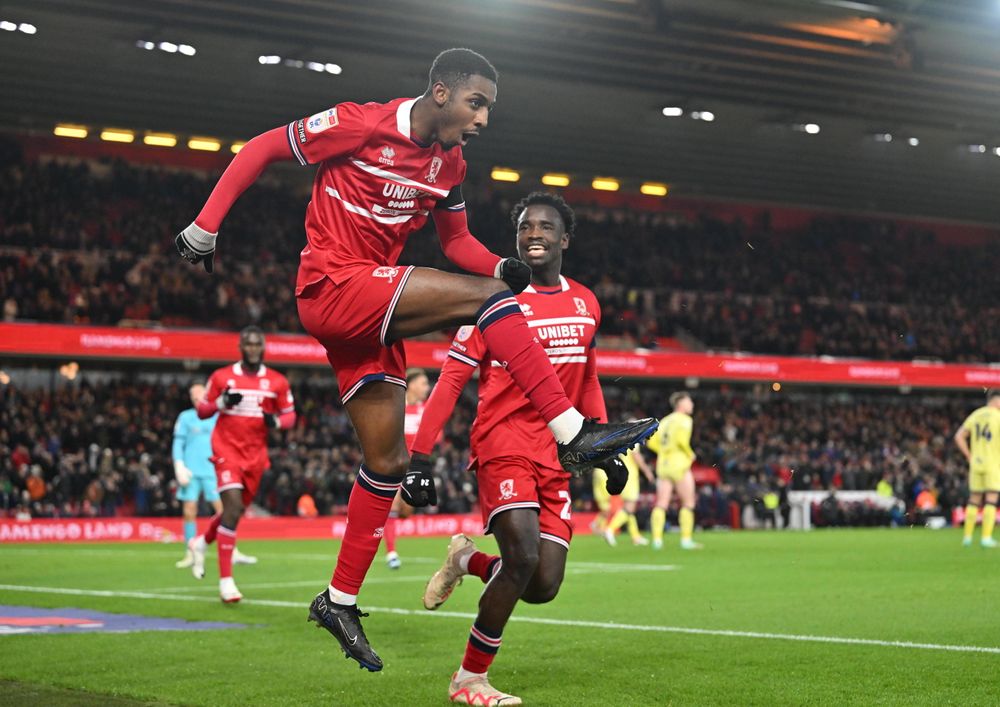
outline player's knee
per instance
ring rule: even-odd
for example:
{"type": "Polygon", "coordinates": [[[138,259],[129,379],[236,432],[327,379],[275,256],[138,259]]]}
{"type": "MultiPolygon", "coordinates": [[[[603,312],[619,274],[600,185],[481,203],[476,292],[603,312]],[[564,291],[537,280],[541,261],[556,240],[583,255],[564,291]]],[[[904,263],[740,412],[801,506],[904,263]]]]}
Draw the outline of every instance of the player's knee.
{"type": "Polygon", "coordinates": [[[409,468],[410,458],[404,447],[402,449],[365,459],[365,466],[373,472],[381,475],[397,477],[402,477],[409,468]]]}
{"type": "Polygon", "coordinates": [[[502,570],[517,584],[526,586],[534,575],[538,567],[539,559],[537,544],[524,543],[517,553],[511,553],[510,557],[503,558],[502,570]]]}
{"type": "Polygon", "coordinates": [[[244,511],[244,506],[241,500],[225,504],[222,513],[221,524],[227,527],[234,529],[238,523],[244,511]]]}
{"type": "Polygon", "coordinates": [[[549,574],[541,573],[539,580],[529,593],[522,598],[525,602],[533,604],[542,604],[550,602],[556,598],[561,587],[562,580],[562,576],[553,573],[549,574]]]}

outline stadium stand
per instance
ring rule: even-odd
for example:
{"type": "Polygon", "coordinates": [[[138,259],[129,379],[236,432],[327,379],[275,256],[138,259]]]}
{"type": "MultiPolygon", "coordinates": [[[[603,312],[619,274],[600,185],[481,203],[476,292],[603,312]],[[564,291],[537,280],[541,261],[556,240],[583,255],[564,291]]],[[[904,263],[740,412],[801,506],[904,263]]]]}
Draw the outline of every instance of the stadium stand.
{"type": "MultiPolygon", "coordinates": [[[[900,360],[918,358],[970,362],[995,360],[1000,354],[1000,331],[992,325],[1000,311],[990,287],[969,287],[970,282],[989,283],[1000,264],[995,248],[973,243],[948,243],[928,228],[903,227],[890,221],[817,215],[803,232],[775,231],[765,216],[755,223],[639,212],[580,206],[577,239],[587,247],[575,249],[566,266],[567,274],[592,285],[604,305],[603,345],[656,348],[680,338],[693,348],[793,355],[828,355],[900,360]],[[615,272],[615,279],[597,277],[601,272],[615,272]],[[637,259],[636,252],[656,255],[637,259]]],[[[30,161],[14,156],[0,173],[0,297],[3,320],[102,324],[155,323],[168,326],[205,326],[233,330],[254,322],[269,331],[301,331],[290,290],[302,241],[301,224],[305,196],[286,186],[258,186],[235,207],[219,252],[223,277],[197,279],[179,271],[170,247],[171,229],[193,211],[211,186],[205,177],[189,172],[132,166],[124,163],[30,161]]],[[[470,204],[472,229],[487,245],[501,252],[510,252],[512,243],[507,215],[512,195],[496,191],[470,204]]],[[[449,268],[430,230],[412,237],[402,260],[449,268]]]]}

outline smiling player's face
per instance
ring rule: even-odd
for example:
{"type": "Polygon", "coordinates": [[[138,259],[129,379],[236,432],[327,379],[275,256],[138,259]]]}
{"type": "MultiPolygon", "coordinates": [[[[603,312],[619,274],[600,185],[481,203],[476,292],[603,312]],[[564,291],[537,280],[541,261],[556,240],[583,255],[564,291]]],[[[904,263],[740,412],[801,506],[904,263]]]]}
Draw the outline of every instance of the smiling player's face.
{"type": "Polygon", "coordinates": [[[517,247],[518,257],[530,266],[533,271],[543,269],[557,261],[561,261],[562,253],[568,246],[569,238],[559,212],[551,206],[540,204],[533,204],[524,209],[517,221],[517,247]]]}
{"type": "Polygon", "coordinates": [[[497,99],[497,85],[493,81],[478,75],[472,75],[465,81],[451,90],[442,84],[436,84],[434,89],[435,99],[444,101],[441,107],[441,118],[437,131],[437,139],[447,150],[457,145],[464,146],[486,128],[489,118],[489,112],[497,99]]]}

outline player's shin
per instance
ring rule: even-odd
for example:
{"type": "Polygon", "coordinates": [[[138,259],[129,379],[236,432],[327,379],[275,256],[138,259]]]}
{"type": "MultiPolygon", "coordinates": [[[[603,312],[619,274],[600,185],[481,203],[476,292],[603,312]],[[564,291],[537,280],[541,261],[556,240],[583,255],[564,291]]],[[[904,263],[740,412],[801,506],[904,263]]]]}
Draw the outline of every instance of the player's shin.
{"type": "Polygon", "coordinates": [[[983,507],[982,530],[982,539],[991,540],[993,535],[997,512],[997,508],[995,504],[988,503],[983,507]]]}
{"type": "Polygon", "coordinates": [[[220,579],[232,578],[232,557],[236,542],[236,529],[231,529],[220,525],[217,532],[218,546],[218,555],[220,579]]]}
{"type": "Polygon", "coordinates": [[[500,647],[503,633],[485,628],[478,620],[472,627],[460,671],[456,679],[460,681],[476,674],[486,674],[500,647]]]}
{"type": "Polygon", "coordinates": [[[661,543],[663,538],[664,530],[666,519],[666,510],[660,507],[655,507],[651,514],[651,530],[654,543],[661,543]]]}
{"type": "Polygon", "coordinates": [[[972,539],[977,521],[979,509],[978,505],[969,503],[965,508],[964,531],[964,539],[968,541],[972,539]]]}
{"type": "Polygon", "coordinates": [[[534,337],[518,304],[510,290],[506,290],[490,297],[482,306],[477,314],[477,324],[490,355],[502,364],[549,426],[559,443],[570,442],[582,428],[583,416],[571,405],[546,353],[534,337]]]}
{"type": "Polygon", "coordinates": [[[205,543],[210,544],[216,541],[217,532],[221,522],[222,516],[220,511],[211,518],[208,526],[204,534],[205,543]]]}
{"type": "Polygon", "coordinates": [[[460,558],[460,563],[465,565],[464,570],[469,574],[479,577],[484,583],[488,583],[502,566],[501,557],[477,551],[467,556],[460,558]]]}
{"type": "Polygon", "coordinates": [[[330,595],[333,603],[350,605],[356,603],[356,597],[379,547],[394,497],[399,489],[401,478],[373,473],[362,464],[351,493],[348,505],[347,526],[330,587],[330,595]]]}
{"type": "Polygon", "coordinates": [[[186,547],[191,540],[196,536],[196,521],[190,520],[185,520],[183,524],[184,543],[186,547]]]}
{"type": "Polygon", "coordinates": [[[692,539],[694,526],[694,510],[690,508],[684,507],[679,510],[679,516],[678,520],[680,528],[681,541],[687,541],[692,539]]]}

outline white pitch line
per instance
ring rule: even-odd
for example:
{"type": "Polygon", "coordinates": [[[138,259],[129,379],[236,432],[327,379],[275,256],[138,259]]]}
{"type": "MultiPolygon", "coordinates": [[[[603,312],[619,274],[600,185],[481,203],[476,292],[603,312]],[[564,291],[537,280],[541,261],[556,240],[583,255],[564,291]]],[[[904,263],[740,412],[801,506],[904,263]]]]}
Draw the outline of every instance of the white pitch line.
{"type": "MultiPolygon", "coordinates": [[[[645,625],[519,616],[512,616],[510,620],[515,622],[624,631],[651,632],[734,638],[822,643],[970,653],[1000,654],[1000,647],[929,643],[830,636],[821,636],[720,629],[706,629],[687,627],[645,625]]],[[[130,591],[99,590],[0,584],[0,590],[21,592],[68,595],[217,603],[218,599],[210,597],[130,591]]],[[[366,606],[365,610],[375,613],[386,613],[409,616],[456,618],[467,620],[476,619],[476,614],[463,612],[436,611],[432,612],[390,607],[376,607],[366,606]]],[[[259,599],[243,599],[244,604],[305,610],[306,605],[304,601],[297,602],[259,599]]]]}
{"type": "MultiPolygon", "coordinates": [[[[307,580],[265,583],[245,583],[241,581],[239,585],[240,589],[262,589],[308,587],[315,587],[321,585],[316,579],[307,580]]],[[[427,577],[401,576],[397,577],[371,577],[365,579],[365,585],[372,584],[419,583],[426,583],[427,577]]],[[[217,587],[210,583],[201,583],[197,585],[190,585],[158,588],[156,592],[180,592],[217,591],[217,587]]]]}

